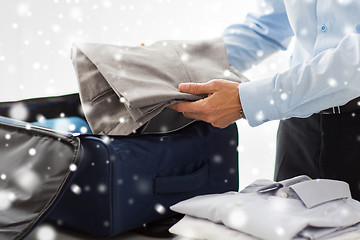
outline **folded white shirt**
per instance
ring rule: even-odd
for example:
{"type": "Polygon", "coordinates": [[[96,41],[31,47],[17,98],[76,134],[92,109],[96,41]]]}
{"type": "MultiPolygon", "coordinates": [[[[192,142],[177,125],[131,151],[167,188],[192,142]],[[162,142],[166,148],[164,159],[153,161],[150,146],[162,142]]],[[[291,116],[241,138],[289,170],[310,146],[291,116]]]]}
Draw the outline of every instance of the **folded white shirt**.
{"type": "Polygon", "coordinates": [[[325,239],[349,231],[359,229],[360,215],[360,203],[352,199],[350,193],[349,188],[347,183],[339,181],[322,179],[316,180],[312,180],[305,176],[295,178],[280,182],[276,182],[265,180],[258,180],[244,189],[242,192],[230,192],[223,194],[216,194],[200,196],[181,202],[171,207],[171,209],[177,212],[195,217],[209,220],[215,223],[223,224],[229,228],[254,236],[261,239],[276,240],[299,239],[325,239]]]}
{"type": "Polygon", "coordinates": [[[230,229],[225,226],[221,224],[214,223],[208,220],[191,217],[187,215],[177,223],[171,228],[169,230],[170,232],[179,236],[178,240],[184,240],[184,237],[189,239],[200,240],[218,240],[222,239],[231,240],[255,240],[259,239],[245,234],[241,232],[230,229]]]}

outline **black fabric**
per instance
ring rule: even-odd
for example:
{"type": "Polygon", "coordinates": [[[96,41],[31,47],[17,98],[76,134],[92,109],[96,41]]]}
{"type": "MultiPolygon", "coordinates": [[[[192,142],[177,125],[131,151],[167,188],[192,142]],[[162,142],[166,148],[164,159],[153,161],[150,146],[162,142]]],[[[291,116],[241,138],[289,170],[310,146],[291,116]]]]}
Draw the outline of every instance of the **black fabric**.
{"type": "Polygon", "coordinates": [[[322,114],[315,114],[308,118],[293,118],[281,121],[278,130],[277,149],[274,179],[277,181],[303,174],[307,175],[312,178],[325,178],[345,181],[349,183],[353,199],[360,200],[360,111],[334,115],[322,114]]]}

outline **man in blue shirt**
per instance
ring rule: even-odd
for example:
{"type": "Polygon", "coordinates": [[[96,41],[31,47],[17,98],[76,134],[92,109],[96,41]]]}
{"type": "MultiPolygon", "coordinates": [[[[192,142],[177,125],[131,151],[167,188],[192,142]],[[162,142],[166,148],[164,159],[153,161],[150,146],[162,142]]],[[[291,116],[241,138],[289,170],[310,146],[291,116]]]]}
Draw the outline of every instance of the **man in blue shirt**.
{"type": "Polygon", "coordinates": [[[302,174],[306,174],[313,178],[329,178],[347,181],[350,185],[354,198],[360,199],[360,124],[360,104],[357,99],[360,95],[360,1],[352,0],[261,0],[259,4],[259,13],[248,15],[244,23],[230,26],[225,30],[224,40],[230,63],[240,71],[244,71],[276,51],[286,49],[291,38],[295,36],[295,46],[288,70],[266,79],[239,84],[220,79],[204,84],[179,84],[179,91],[196,94],[210,94],[207,98],[195,102],[175,104],[173,108],[188,117],[205,121],[222,128],[241,118],[246,118],[250,126],[257,126],[269,120],[282,120],[279,126],[275,172],[275,179],[279,180],[302,174]]]}

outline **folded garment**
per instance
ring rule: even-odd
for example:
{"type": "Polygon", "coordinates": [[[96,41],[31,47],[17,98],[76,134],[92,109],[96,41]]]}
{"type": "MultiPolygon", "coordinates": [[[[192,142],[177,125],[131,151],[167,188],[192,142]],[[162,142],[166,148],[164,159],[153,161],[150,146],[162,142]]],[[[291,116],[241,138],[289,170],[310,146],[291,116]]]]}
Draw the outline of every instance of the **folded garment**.
{"type": "MultiPolygon", "coordinates": [[[[186,215],[182,219],[169,229],[169,231],[177,236],[173,240],[217,240],[221,239],[232,240],[259,240],[259,239],[239,231],[228,228],[224,225],[215,223],[205,219],[196,218],[186,215]]],[[[347,227],[341,230],[334,231],[334,228],[326,228],[322,229],[318,228],[308,228],[302,232],[304,234],[301,236],[297,236],[292,240],[307,240],[314,239],[319,240],[323,239],[332,240],[356,240],[360,239],[360,223],[350,227],[347,227]],[[322,236],[324,237],[317,237],[322,236]]]]}
{"type": "Polygon", "coordinates": [[[180,240],[184,240],[183,238],[195,240],[217,240],[221,239],[232,240],[258,240],[258,238],[253,237],[237,231],[230,229],[225,226],[221,224],[214,223],[210,221],[203,219],[195,218],[190,216],[186,216],[182,219],[171,228],[168,230],[172,233],[181,237],[177,238],[180,240]]]}
{"type": "Polygon", "coordinates": [[[322,179],[312,180],[306,176],[300,176],[295,178],[279,182],[275,182],[267,180],[258,180],[253,183],[240,192],[230,192],[223,194],[206,195],[193,198],[179,203],[171,207],[173,211],[199,218],[207,219],[215,223],[223,224],[229,228],[240,231],[261,239],[276,240],[299,239],[325,239],[343,233],[360,229],[360,202],[352,199],[348,184],[340,181],[322,179]]]}
{"type": "Polygon", "coordinates": [[[164,107],[183,101],[194,101],[206,97],[202,95],[197,95],[182,93],[178,90],[178,84],[185,82],[205,83],[213,79],[225,79],[241,83],[248,80],[231,66],[228,61],[224,44],[222,39],[216,39],[205,41],[166,41],[156,42],[149,46],[127,47],[103,44],[85,43],[77,43],[72,46],[72,58],[79,84],[80,96],[84,109],[86,119],[94,133],[107,134],[128,135],[142,126],[163,111],[164,107]]]}

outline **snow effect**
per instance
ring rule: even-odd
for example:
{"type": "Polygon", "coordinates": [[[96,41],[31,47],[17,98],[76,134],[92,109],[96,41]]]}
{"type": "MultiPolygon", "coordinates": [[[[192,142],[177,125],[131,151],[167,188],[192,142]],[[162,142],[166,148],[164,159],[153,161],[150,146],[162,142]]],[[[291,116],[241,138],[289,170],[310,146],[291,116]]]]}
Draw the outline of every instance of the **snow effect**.
{"type": "Polygon", "coordinates": [[[244,152],[244,146],[243,145],[239,145],[237,148],[237,150],[239,153],[244,152]]]}
{"type": "MultiPolygon", "coordinates": [[[[150,182],[145,180],[139,180],[136,185],[137,189],[137,191],[141,194],[147,194],[151,193],[152,189],[152,186],[150,182]]],[[[120,184],[118,180],[118,184],[121,185],[122,183],[121,181],[120,184]]]]}
{"type": "Polygon", "coordinates": [[[124,181],[122,179],[118,179],[117,182],[118,185],[122,185],[124,181]]]}
{"type": "Polygon", "coordinates": [[[5,138],[6,140],[10,140],[11,139],[11,135],[9,134],[5,134],[5,138]]]}
{"type": "Polygon", "coordinates": [[[235,146],[237,141],[235,139],[231,139],[233,140],[230,140],[229,144],[231,145],[229,146],[235,146]]]}
{"type": "Polygon", "coordinates": [[[166,210],[164,206],[161,204],[159,203],[155,205],[155,210],[160,214],[165,214],[166,210]]]}
{"type": "Polygon", "coordinates": [[[88,185],[87,184],[84,188],[85,192],[89,192],[91,189],[92,188],[88,185]]]}
{"type": "Polygon", "coordinates": [[[10,208],[12,204],[12,201],[10,195],[11,197],[11,192],[6,190],[0,190],[0,211],[4,211],[10,208]]]}
{"type": "Polygon", "coordinates": [[[71,164],[69,167],[69,170],[73,172],[75,172],[77,170],[77,166],[75,164],[71,164]]]}
{"type": "Polygon", "coordinates": [[[224,74],[224,77],[228,77],[232,74],[231,73],[229,70],[225,70],[223,74],[224,74]]]}
{"type": "Polygon", "coordinates": [[[92,110],[92,106],[89,104],[84,103],[84,104],[81,105],[82,109],[81,109],[84,114],[89,114],[92,110]]]}
{"type": "Polygon", "coordinates": [[[36,116],[37,121],[42,122],[43,122],[47,119],[42,115],[40,114],[36,116]]]}
{"type": "Polygon", "coordinates": [[[280,96],[281,100],[287,100],[288,96],[288,94],[286,93],[282,93],[280,96]]]}
{"type": "Polygon", "coordinates": [[[28,152],[30,156],[34,156],[36,153],[36,149],[34,148],[30,148],[28,152]]]}
{"type": "Polygon", "coordinates": [[[253,176],[254,175],[256,176],[259,175],[259,169],[257,168],[253,168],[251,172],[253,176]]]}
{"type": "Polygon", "coordinates": [[[1,180],[6,180],[7,177],[6,174],[1,174],[0,177],[1,180]]]}
{"type": "Polygon", "coordinates": [[[261,50],[258,50],[256,53],[256,54],[258,57],[262,57],[264,54],[265,53],[261,50]]]}
{"type": "Polygon", "coordinates": [[[41,176],[28,166],[24,166],[16,170],[13,174],[12,179],[20,188],[26,192],[30,193],[30,194],[36,191],[39,187],[41,183],[41,176]]]}
{"type": "Polygon", "coordinates": [[[114,58],[116,61],[120,61],[122,59],[122,55],[120,54],[114,54],[114,58]]]}
{"type": "Polygon", "coordinates": [[[84,126],[80,128],[80,132],[84,134],[85,132],[86,134],[88,130],[86,126],[85,128],[84,126]]]}
{"type": "Polygon", "coordinates": [[[189,55],[187,54],[182,54],[181,56],[181,60],[184,62],[188,61],[189,59],[189,55]]]}
{"type": "Polygon", "coordinates": [[[111,140],[110,137],[109,137],[105,135],[101,137],[102,141],[106,144],[110,144],[111,140]]]}
{"type": "Polygon", "coordinates": [[[9,113],[10,118],[13,118],[19,120],[26,120],[29,114],[28,110],[24,104],[22,103],[16,103],[18,104],[14,104],[13,107],[10,108],[9,113]]]}
{"type": "Polygon", "coordinates": [[[80,187],[76,184],[72,184],[70,188],[71,188],[71,191],[77,195],[80,195],[82,191],[80,187]]]}
{"type": "Polygon", "coordinates": [[[42,225],[38,227],[36,231],[36,239],[39,240],[55,240],[57,238],[57,234],[55,229],[52,226],[48,225],[42,225]]]}
{"type": "Polygon", "coordinates": [[[255,117],[257,121],[262,122],[264,121],[264,115],[263,111],[259,111],[256,115],[255,117]]]}
{"type": "Polygon", "coordinates": [[[308,29],[306,28],[302,28],[300,31],[300,35],[303,36],[309,35],[308,34],[308,29]]]}
{"type": "Polygon", "coordinates": [[[34,62],[33,65],[33,69],[35,70],[39,70],[41,68],[41,64],[37,62],[34,62]]]}
{"type": "MultiPolygon", "coordinates": [[[[163,125],[160,127],[160,131],[163,132],[169,131],[168,130],[168,126],[164,125],[163,125]]],[[[160,138],[160,141],[163,141],[163,138],[160,138]]]]}
{"type": "Polygon", "coordinates": [[[239,208],[229,214],[228,214],[227,224],[230,228],[239,229],[243,228],[246,225],[248,218],[246,214],[241,208],[241,206],[239,206],[239,208]]]}
{"type": "Polygon", "coordinates": [[[68,130],[71,131],[75,131],[76,127],[75,124],[69,124],[68,126],[68,130]]]}
{"type": "Polygon", "coordinates": [[[28,3],[25,3],[23,2],[17,5],[17,12],[20,17],[25,16],[31,16],[30,8],[28,3]]]}
{"type": "Polygon", "coordinates": [[[340,214],[344,216],[346,216],[350,214],[349,210],[347,208],[343,208],[342,210],[341,208],[340,214]]]}
{"type": "Polygon", "coordinates": [[[336,80],[333,78],[329,78],[328,83],[329,86],[333,88],[334,88],[338,86],[338,84],[337,80],[336,80]]]}
{"type": "Polygon", "coordinates": [[[221,155],[217,154],[218,155],[214,155],[212,158],[213,161],[218,164],[222,163],[223,159],[223,157],[221,155]]]}
{"type": "Polygon", "coordinates": [[[102,194],[107,192],[107,186],[104,184],[99,184],[97,189],[99,193],[101,193],[102,194]]]}
{"type": "Polygon", "coordinates": [[[125,122],[125,118],[121,117],[120,116],[119,121],[120,123],[124,123],[125,122]]]}
{"type": "Polygon", "coordinates": [[[133,205],[134,203],[134,199],[130,198],[129,200],[128,198],[128,203],[129,205],[133,205]]]}
{"type": "Polygon", "coordinates": [[[276,227],[275,230],[276,234],[280,236],[282,236],[286,233],[285,232],[284,228],[280,227],[276,227]]]}

